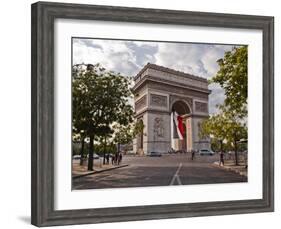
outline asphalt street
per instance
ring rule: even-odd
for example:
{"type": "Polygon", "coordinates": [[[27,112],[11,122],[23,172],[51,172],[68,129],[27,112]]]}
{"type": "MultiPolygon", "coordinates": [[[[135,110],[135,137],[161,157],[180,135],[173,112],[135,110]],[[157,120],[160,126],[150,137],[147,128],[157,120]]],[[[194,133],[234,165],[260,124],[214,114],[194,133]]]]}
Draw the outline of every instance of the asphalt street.
{"type": "Polygon", "coordinates": [[[186,154],[173,154],[171,155],[163,155],[162,157],[130,156],[124,156],[123,159],[122,164],[128,164],[127,167],[120,168],[109,171],[105,171],[101,173],[85,176],[80,178],[74,179],[72,184],[73,189],[91,189],[110,188],[133,187],[158,186],[177,185],[205,184],[220,183],[226,183],[247,182],[247,177],[243,176],[231,171],[224,170],[213,165],[213,161],[218,161],[218,155],[210,156],[196,156],[195,160],[191,160],[190,155],[186,154]]]}

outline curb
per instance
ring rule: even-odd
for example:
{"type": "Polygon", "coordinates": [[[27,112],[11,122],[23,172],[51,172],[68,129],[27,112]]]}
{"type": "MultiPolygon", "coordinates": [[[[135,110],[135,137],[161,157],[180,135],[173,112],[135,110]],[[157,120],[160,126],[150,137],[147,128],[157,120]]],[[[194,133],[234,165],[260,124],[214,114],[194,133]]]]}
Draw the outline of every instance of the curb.
{"type": "Polygon", "coordinates": [[[219,168],[220,168],[224,169],[228,171],[232,171],[239,174],[239,175],[243,176],[248,177],[247,174],[244,173],[236,169],[233,169],[229,167],[221,166],[220,166],[218,162],[214,162],[213,165],[219,168]]]}
{"type": "Polygon", "coordinates": [[[112,170],[125,167],[129,166],[130,165],[127,164],[119,166],[106,169],[97,171],[87,172],[89,173],[78,175],[71,178],[73,179],[80,178],[86,176],[98,173],[102,173],[103,172],[112,170]]]}

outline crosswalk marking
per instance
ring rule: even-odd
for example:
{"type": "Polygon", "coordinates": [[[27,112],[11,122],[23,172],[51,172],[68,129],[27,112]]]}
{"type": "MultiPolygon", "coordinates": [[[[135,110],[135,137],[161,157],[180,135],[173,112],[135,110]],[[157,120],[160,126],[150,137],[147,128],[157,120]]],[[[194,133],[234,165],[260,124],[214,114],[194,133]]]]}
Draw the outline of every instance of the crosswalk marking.
{"type": "Polygon", "coordinates": [[[172,179],[170,183],[170,185],[175,185],[176,184],[175,181],[176,181],[178,185],[182,185],[180,178],[178,174],[180,170],[181,166],[182,168],[182,163],[180,163],[178,168],[172,179]]]}

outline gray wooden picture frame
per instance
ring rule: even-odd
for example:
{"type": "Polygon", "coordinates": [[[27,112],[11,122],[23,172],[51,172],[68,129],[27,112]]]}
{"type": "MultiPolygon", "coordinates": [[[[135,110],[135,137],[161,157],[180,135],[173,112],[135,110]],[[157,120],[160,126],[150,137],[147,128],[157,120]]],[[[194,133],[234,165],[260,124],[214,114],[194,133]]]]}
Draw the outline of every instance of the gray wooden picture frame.
{"type": "Polygon", "coordinates": [[[39,2],[32,5],[32,95],[32,169],[32,187],[31,220],[33,225],[42,226],[111,222],[184,217],[204,216],[247,213],[269,212],[274,210],[274,77],[274,17],[195,12],[120,7],[39,2]],[[95,20],[121,22],[134,22],[179,25],[186,25],[212,27],[251,29],[262,30],[263,36],[263,195],[262,199],[255,199],[232,201],[189,203],[142,206],[86,209],[76,210],[62,210],[58,211],[54,209],[54,98],[54,22],[57,18],[87,20],[95,20]]]}

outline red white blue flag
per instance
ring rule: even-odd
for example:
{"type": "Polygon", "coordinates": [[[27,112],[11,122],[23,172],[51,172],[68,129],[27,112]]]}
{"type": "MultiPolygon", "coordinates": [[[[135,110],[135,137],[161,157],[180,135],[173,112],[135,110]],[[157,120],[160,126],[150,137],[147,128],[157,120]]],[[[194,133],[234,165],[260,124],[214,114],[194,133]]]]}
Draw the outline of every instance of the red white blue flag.
{"type": "Polygon", "coordinates": [[[172,111],[171,116],[172,131],[171,135],[173,139],[181,139],[182,141],[184,134],[184,128],[183,119],[176,111],[172,111]]]}

